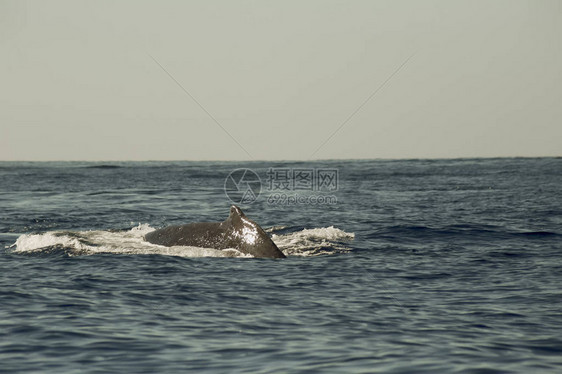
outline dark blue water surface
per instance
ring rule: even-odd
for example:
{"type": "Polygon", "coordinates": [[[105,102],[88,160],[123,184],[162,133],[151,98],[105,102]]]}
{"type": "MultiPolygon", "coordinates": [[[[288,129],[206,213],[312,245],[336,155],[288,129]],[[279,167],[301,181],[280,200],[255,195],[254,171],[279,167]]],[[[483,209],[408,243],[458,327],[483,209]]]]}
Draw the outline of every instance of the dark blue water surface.
{"type": "Polygon", "coordinates": [[[83,373],[181,373],[189,371],[207,373],[523,373],[562,373],[562,158],[498,159],[220,163],[214,162],[0,163],[0,372],[83,373]],[[230,202],[224,192],[225,177],[236,168],[250,168],[264,179],[268,168],[309,169],[337,169],[338,174],[337,204],[285,204],[268,202],[266,188],[255,203],[240,205],[250,218],[280,234],[332,227],[355,235],[355,239],[341,242],[325,237],[318,240],[326,255],[292,255],[282,260],[129,253],[124,243],[122,253],[77,254],[59,243],[28,251],[13,244],[22,236],[62,230],[69,236],[90,231],[127,232],[140,223],[153,227],[197,221],[219,221],[227,217],[230,202]]]}

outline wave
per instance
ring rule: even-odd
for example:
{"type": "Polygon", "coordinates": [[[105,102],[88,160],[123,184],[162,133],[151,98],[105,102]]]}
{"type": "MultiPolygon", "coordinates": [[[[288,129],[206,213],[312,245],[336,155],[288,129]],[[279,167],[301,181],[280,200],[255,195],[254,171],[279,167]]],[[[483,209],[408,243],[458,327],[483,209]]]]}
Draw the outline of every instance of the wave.
{"type": "Polygon", "coordinates": [[[545,231],[530,231],[528,232],[523,232],[515,233],[515,235],[517,235],[527,237],[548,237],[559,236],[561,235],[555,232],[545,231]]]}
{"type": "MultiPolygon", "coordinates": [[[[144,240],[144,235],[156,229],[146,224],[140,224],[136,227],[123,231],[102,230],[92,231],[56,231],[34,234],[23,234],[15,241],[13,253],[28,254],[49,254],[54,252],[63,253],[69,256],[75,256],[101,254],[161,255],[187,257],[229,257],[250,258],[254,257],[243,253],[233,248],[224,250],[187,246],[177,246],[167,247],[150,243],[144,240]]],[[[354,234],[345,232],[332,226],[326,228],[306,229],[297,232],[277,235],[273,234],[272,239],[287,256],[309,256],[338,253],[351,250],[345,245],[349,240],[354,238],[354,234]]]]}
{"type": "Polygon", "coordinates": [[[85,168],[92,169],[118,169],[123,167],[119,165],[109,164],[100,164],[98,165],[91,165],[85,166],[85,168]]]}
{"type": "Polygon", "coordinates": [[[457,224],[438,227],[434,227],[419,225],[398,225],[380,228],[367,235],[368,239],[399,239],[403,240],[409,238],[414,240],[440,238],[469,238],[473,241],[479,239],[484,240],[505,239],[525,237],[526,238],[546,238],[557,237],[562,234],[550,231],[516,231],[515,229],[492,225],[464,224],[457,224]]]}

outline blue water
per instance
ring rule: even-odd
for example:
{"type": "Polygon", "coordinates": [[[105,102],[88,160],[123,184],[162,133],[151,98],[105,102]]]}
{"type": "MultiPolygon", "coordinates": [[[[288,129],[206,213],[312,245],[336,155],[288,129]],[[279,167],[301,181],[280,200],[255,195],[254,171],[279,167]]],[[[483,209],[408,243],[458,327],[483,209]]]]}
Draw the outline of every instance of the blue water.
{"type": "Polygon", "coordinates": [[[498,159],[290,162],[235,162],[0,163],[0,372],[83,373],[182,373],[188,371],[206,373],[562,373],[562,158],[539,158],[535,159],[498,159]],[[231,203],[224,192],[225,177],[236,168],[250,168],[264,179],[268,168],[338,169],[337,204],[272,204],[265,189],[254,203],[240,205],[248,216],[268,230],[288,258],[277,260],[224,256],[218,250],[190,248],[155,248],[143,243],[142,233],[167,224],[225,220],[231,203]]]}

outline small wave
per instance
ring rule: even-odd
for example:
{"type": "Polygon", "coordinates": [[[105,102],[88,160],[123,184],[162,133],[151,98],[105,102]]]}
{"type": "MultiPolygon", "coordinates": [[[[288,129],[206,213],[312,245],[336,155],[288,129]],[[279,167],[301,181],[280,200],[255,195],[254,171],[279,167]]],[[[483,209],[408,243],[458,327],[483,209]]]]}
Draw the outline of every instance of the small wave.
{"type": "Polygon", "coordinates": [[[533,231],[531,232],[524,232],[516,233],[515,235],[527,237],[548,237],[556,236],[560,235],[554,232],[544,231],[533,231]]]}
{"type": "Polygon", "coordinates": [[[122,168],[122,166],[110,164],[101,164],[99,165],[91,165],[85,166],[85,168],[92,169],[115,169],[122,168]]]}
{"type": "MultiPolygon", "coordinates": [[[[119,254],[156,254],[172,256],[189,257],[252,257],[233,248],[224,250],[186,246],[177,246],[167,247],[150,243],[144,240],[144,236],[155,229],[147,224],[140,224],[132,229],[121,231],[106,230],[88,231],[54,231],[37,234],[26,234],[19,236],[12,248],[14,253],[31,254],[46,254],[55,251],[62,251],[69,256],[91,255],[104,253],[119,254]]],[[[354,238],[354,235],[333,227],[306,229],[301,231],[282,235],[273,235],[272,239],[286,255],[307,256],[345,252],[351,250],[345,243],[354,238]]]]}
{"type": "Polygon", "coordinates": [[[276,225],[278,226],[267,227],[269,228],[264,228],[264,231],[268,233],[273,233],[275,232],[284,230],[288,228],[288,226],[280,225],[276,225]]]}

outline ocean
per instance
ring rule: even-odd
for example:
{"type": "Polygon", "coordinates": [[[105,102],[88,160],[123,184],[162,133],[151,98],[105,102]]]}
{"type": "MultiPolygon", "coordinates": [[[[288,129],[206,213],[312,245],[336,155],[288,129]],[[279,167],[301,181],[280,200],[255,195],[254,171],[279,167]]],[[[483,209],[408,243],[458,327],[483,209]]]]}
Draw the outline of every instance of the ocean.
{"type": "Polygon", "coordinates": [[[363,160],[290,162],[0,162],[0,373],[544,373],[562,373],[562,158],[501,158],[436,160],[363,160]],[[144,242],[143,235],[159,227],[192,222],[223,221],[233,203],[268,232],[287,259],[260,259],[234,250],[190,247],[163,247],[144,242]]]}

